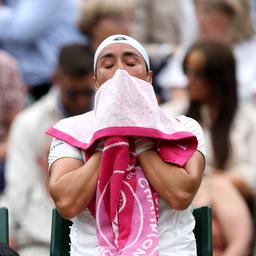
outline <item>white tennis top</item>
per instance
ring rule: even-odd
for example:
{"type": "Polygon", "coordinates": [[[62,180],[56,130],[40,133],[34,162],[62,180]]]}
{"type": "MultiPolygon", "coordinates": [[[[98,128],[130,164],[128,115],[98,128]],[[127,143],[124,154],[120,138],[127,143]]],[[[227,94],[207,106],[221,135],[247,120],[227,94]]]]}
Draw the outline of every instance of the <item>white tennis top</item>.
{"type": "MultiPolygon", "coordinates": [[[[195,224],[194,218],[192,214],[193,207],[192,205],[184,210],[180,211],[173,209],[163,200],[159,197],[159,216],[158,225],[159,247],[159,252],[161,256],[196,256],[196,244],[193,232],[195,224]]],[[[70,255],[75,256],[100,256],[100,255],[96,233],[96,224],[94,218],[86,208],[80,215],[73,218],[72,220],[73,224],[71,228],[70,239],[71,237],[71,250],[70,255]]],[[[58,159],[65,157],[69,157],[78,159],[85,162],[85,156],[83,151],[68,144],[58,139],[54,139],[51,148],[49,156],[49,167],[58,159]]],[[[185,128],[196,136],[198,141],[198,151],[205,155],[204,139],[202,130],[199,124],[193,119],[183,116],[179,116],[178,118],[185,128]]]]}

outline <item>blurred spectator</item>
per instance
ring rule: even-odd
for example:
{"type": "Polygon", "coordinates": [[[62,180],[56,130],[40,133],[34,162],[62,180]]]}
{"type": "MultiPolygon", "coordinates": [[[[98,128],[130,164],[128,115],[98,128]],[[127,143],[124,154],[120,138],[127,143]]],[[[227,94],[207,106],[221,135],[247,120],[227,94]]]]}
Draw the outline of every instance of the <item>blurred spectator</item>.
{"type": "Polygon", "coordinates": [[[158,82],[158,75],[166,65],[169,58],[171,58],[176,51],[178,46],[191,43],[195,38],[197,34],[197,28],[195,10],[193,0],[181,0],[177,1],[169,0],[162,0],[158,1],[150,0],[136,0],[134,11],[134,20],[132,30],[133,36],[138,40],[143,43],[149,54],[151,62],[151,68],[154,74],[153,81],[154,88],[160,103],[169,98],[166,95],[166,91],[161,88],[158,82]]]}
{"type": "MultiPolygon", "coordinates": [[[[204,38],[213,38],[230,44],[233,49],[237,63],[237,77],[239,84],[239,99],[243,101],[256,102],[256,62],[254,61],[256,58],[256,40],[253,33],[250,11],[250,4],[249,0],[195,0],[199,25],[199,37],[204,38]]],[[[159,84],[166,88],[171,88],[171,98],[175,100],[176,92],[184,92],[184,87],[186,84],[186,78],[182,71],[181,64],[188,47],[183,47],[175,57],[176,58],[171,59],[165,69],[159,76],[159,84]]]]}
{"type": "Polygon", "coordinates": [[[94,90],[93,85],[93,55],[88,46],[77,44],[73,44],[64,47],[60,52],[58,64],[56,71],[53,77],[54,87],[42,98],[17,116],[11,128],[7,158],[6,179],[6,189],[3,197],[3,201],[9,209],[10,217],[10,235],[12,242],[12,246],[23,256],[49,256],[49,247],[52,209],[54,205],[48,192],[48,167],[47,158],[50,145],[50,139],[45,133],[46,130],[61,118],[83,113],[91,109],[94,90]]]}
{"type": "Polygon", "coordinates": [[[25,107],[26,99],[26,93],[24,85],[15,59],[14,59],[7,53],[3,51],[0,51],[0,195],[4,188],[4,172],[7,142],[10,127],[15,115],[25,107]]]}
{"type": "Polygon", "coordinates": [[[51,76],[55,66],[59,49],[66,44],[73,42],[81,42],[84,40],[77,30],[75,24],[77,17],[77,11],[76,0],[46,0],[42,1],[26,0],[7,0],[1,1],[0,8],[0,46],[15,57],[18,61],[21,68],[23,77],[29,88],[30,93],[36,100],[48,91],[51,85],[51,76]]]}
{"type": "Polygon", "coordinates": [[[94,52],[99,44],[107,37],[111,35],[118,34],[130,34],[131,21],[133,10],[134,4],[133,6],[134,0],[128,0],[124,1],[122,0],[82,0],[80,6],[80,13],[79,18],[78,25],[80,29],[83,34],[89,37],[90,43],[94,52]]]}
{"type": "Polygon", "coordinates": [[[256,193],[256,163],[255,154],[253,154],[256,141],[256,120],[254,110],[246,105],[238,102],[235,61],[232,51],[227,45],[219,41],[207,40],[204,40],[194,43],[185,56],[183,64],[183,70],[188,79],[187,89],[188,93],[188,99],[183,101],[176,101],[164,104],[162,107],[166,112],[174,116],[184,114],[197,120],[202,126],[205,137],[205,142],[207,157],[206,173],[203,179],[202,185],[198,192],[196,202],[202,204],[211,204],[213,211],[213,229],[214,255],[237,256],[248,255],[252,238],[252,221],[249,212],[248,206],[252,206],[254,197],[256,193]]]}
{"type": "Polygon", "coordinates": [[[143,44],[147,50],[153,62],[158,62],[169,54],[172,54],[176,47],[182,44],[187,44],[194,40],[197,33],[196,16],[195,14],[193,0],[182,0],[178,1],[168,0],[162,0],[158,1],[150,0],[138,0],[135,3],[134,16],[133,36],[143,44]]]}

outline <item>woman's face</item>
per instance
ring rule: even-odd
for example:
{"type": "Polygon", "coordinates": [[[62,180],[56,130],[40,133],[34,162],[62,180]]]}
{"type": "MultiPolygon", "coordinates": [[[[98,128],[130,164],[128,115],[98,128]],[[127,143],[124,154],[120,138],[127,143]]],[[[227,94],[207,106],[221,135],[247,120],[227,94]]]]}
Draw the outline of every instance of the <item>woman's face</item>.
{"type": "Polygon", "coordinates": [[[206,59],[205,56],[202,51],[198,50],[192,50],[194,51],[190,52],[187,58],[185,69],[185,73],[187,77],[188,81],[188,89],[189,95],[191,99],[192,100],[204,103],[210,102],[212,99],[212,91],[211,86],[204,72],[204,67],[206,63],[206,59]]]}
{"type": "Polygon", "coordinates": [[[152,81],[152,72],[147,70],[145,62],[141,55],[136,49],[131,46],[127,44],[119,43],[114,43],[116,44],[111,44],[105,47],[99,55],[96,67],[96,77],[95,75],[96,83],[96,89],[98,88],[105,82],[113,77],[117,69],[122,69],[127,71],[130,75],[149,82],[150,84],[152,81]]]}
{"type": "Polygon", "coordinates": [[[205,3],[203,3],[207,0],[198,0],[197,3],[197,15],[200,33],[201,37],[208,39],[215,39],[227,42],[230,42],[229,33],[231,23],[231,19],[229,16],[218,10],[210,8],[209,9],[205,3]]]}

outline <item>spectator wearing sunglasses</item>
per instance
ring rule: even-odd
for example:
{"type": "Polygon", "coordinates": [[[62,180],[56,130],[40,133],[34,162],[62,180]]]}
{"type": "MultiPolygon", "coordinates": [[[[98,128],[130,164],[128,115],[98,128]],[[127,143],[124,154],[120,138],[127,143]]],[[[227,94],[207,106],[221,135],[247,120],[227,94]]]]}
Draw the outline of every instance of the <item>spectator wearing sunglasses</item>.
{"type": "Polygon", "coordinates": [[[171,102],[162,106],[165,111],[172,115],[177,115],[184,114],[197,120],[202,127],[205,137],[205,143],[207,154],[206,169],[202,184],[197,194],[195,202],[197,206],[204,205],[211,205],[213,212],[213,255],[219,256],[240,255],[248,256],[252,247],[252,241],[253,227],[249,209],[252,208],[256,190],[256,163],[254,152],[256,140],[256,125],[255,112],[249,105],[239,102],[238,98],[238,86],[236,78],[236,64],[234,55],[230,47],[223,43],[215,40],[200,40],[192,45],[185,56],[183,63],[183,69],[184,73],[188,79],[187,88],[188,99],[181,101],[171,102]]]}
{"type": "Polygon", "coordinates": [[[88,46],[77,44],[73,44],[64,47],[60,52],[57,67],[53,79],[54,86],[45,96],[21,113],[15,120],[10,133],[7,161],[6,178],[7,186],[4,196],[5,204],[8,206],[10,214],[10,235],[13,247],[17,250],[20,255],[27,256],[32,256],[36,255],[45,256],[49,256],[49,250],[51,219],[51,213],[53,204],[48,193],[47,183],[48,169],[47,159],[48,153],[49,139],[45,134],[46,129],[62,118],[83,113],[91,109],[93,94],[93,55],[88,46]]]}
{"type": "MultiPolygon", "coordinates": [[[[241,102],[249,102],[254,105],[256,104],[256,88],[255,84],[256,76],[256,67],[255,63],[256,53],[256,42],[253,29],[251,15],[252,7],[249,0],[195,0],[196,13],[198,24],[198,39],[214,39],[229,44],[233,51],[237,64],[238,95],[241,102]]],[[[158,81],[160,85],[170,91],[170,98],[173,100],[179,100],[182,96],[186,96],[186,88],[187,79],[182,70],[182,63],[188,49],[192,45],[183,45],[178,50],[174,56],[170,59],[165,67],[158,76],[158,81]]]]}

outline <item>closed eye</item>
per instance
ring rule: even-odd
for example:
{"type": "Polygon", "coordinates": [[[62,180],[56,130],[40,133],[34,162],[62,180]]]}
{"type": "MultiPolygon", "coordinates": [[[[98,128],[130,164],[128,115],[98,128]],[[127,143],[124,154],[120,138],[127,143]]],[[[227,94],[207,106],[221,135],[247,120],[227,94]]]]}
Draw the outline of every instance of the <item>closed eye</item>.
{"type": "Polygon", "coordinates": [[[104,66],[106,67],[104,68],[109,69],[113,67],[113,64],[109,64],[104,66]]]}
{"type": "Polygon", "coordinates": [[[135,66],[137,64],[136,60],[132,59],[128,60],[126,60],[126,65],[131,66],[135,66]]]}

